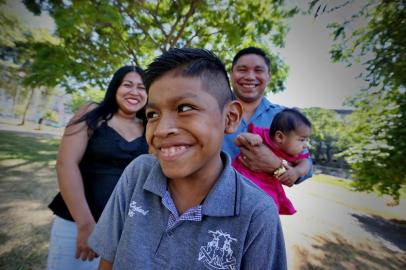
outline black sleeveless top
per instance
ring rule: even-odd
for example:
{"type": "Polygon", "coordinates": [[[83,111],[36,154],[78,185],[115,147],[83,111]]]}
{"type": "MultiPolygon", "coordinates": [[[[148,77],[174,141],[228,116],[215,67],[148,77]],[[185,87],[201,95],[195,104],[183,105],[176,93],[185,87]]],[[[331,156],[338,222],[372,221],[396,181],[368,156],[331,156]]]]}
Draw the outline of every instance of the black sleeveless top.
{"type": "MultiPolygon", "coordinates": [[[[104,121],[93,133],[89,141],[85,152],[79,166],[83,181],[85,194],[86,199],[96,223],[97,222],[115,186],[125,167],[135,158],[140,155],[148,152],[147,142],[144,136],[139,137],[132,141],[128,142],[112,128],[108,126],[104,121]]],[[[65,219],[74,221],[60,193],[58,193],[48,207],[58,216],[65,219]]]]}

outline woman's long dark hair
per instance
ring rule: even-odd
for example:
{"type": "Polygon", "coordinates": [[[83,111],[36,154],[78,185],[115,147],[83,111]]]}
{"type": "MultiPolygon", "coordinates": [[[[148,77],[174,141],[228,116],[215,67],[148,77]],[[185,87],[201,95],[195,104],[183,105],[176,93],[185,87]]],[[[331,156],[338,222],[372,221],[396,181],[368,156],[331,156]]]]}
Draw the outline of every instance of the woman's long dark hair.
{"type": "MultiPolygon", "coordinates": [[[[144,71],[140,68],[136,66],[123,66],[116,71],[113,76],[110,82],[103,100],[99,103],[97,107],[92,110],[88,112],[78,119],[68,124],[68,126],[79,123],[85,120],[89,132],[91,132],[97,128],[100,120],[109,121],[118,110],[118,104],[116,99],[116,95],[117,91],[123,80],[126,74],[130,72],[135,72],[139,74],[144,81],[144,71]]],[[[145,109],[144,107],[136,113],[136,117],[142,120],[145,128],[146,124],[145,109]]]]}

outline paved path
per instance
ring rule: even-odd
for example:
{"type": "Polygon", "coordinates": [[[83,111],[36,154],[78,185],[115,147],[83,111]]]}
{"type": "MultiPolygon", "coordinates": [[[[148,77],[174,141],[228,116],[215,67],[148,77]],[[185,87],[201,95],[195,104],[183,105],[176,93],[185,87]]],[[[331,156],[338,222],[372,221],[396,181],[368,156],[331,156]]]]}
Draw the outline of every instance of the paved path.
{"type": "Polygon", "coordinates": [[[311,180],[302,184],[286,190],[288,196],[293,202],[299,212],[292,216],[281,216],[285,237],[288,259],[289,269],[406,269],[406,203],[404,199],[397,207],[387,207],[385,198],[379,198],[373,194],[351,192],[342,188],[316,182],[311,180]]]}

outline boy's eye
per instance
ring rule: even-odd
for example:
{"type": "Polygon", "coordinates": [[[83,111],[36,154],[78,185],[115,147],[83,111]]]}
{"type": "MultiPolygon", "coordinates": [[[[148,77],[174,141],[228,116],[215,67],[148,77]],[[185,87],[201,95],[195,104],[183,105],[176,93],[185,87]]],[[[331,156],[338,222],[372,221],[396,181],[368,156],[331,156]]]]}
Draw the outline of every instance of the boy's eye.
{"type": "Polygon", "coordinates": [[[147,110],[146,115],[146,117],[149,121],[149,119],[153,119],[158,117],[158,113],[151,111],[148,112],[147,110]]]}
{"type": "Polygon", "coordinates": [[[178,112],[185,112],[189,111],[193,109],[192,106],[186,105],[182,105],[178,106],[178,112]]]}

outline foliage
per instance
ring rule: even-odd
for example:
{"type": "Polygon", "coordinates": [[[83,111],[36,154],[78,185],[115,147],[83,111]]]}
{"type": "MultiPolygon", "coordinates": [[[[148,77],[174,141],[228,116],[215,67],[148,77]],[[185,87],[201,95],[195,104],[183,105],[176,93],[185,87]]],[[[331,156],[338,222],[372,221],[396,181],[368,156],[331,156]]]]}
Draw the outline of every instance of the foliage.
{"type": "Polygon", "coordinates": [[[312,136],[311,134],[312,139],[318,142],[323,141],[330,141],[337,140],[339,136],[339,132],[342,127],[342,122],[344,121],[339,120],[337,113],[333,110],[326,109],[322,108],[307,108],[302,110],[310,120],[312,124],[312,136]]]}
{"type": "MultiPolygon", "coordinates": [[[[153,58],[172,47],[197,47],[211,49],[229,64],[233,55],[237,50],[249,45],[257,45],[269,49],[263,45],[271,43],[278,47],[282,47],[287,29],[285,19],[294,15],[298,10],[284,8],[282,0],[239,0],[143,1],[106,0],[90,1],[29,0],[23,1],[28,9],[37,14],[46,9],[54,19],[56,26],[55,35],[61,40],[60,44],[35,48],[38,52],[30,79],[33,83],[57,83],[65,86],[68,91],[74,91],[87,85],[104,89],[112,73],[121,65],[132,63],[145,67],[153,58]],[[47,77],[49,82],[43,80],[39,77],[47,77]]],[[[272,54],[273,80],[270,90],[275,92],[283,90],[283,82],[287,74],[287,67],[277,55],[272,54]]]]}
{"type": "MultiPolygon", "coordinates": [[[[399,198],[399,191],[406,183],[406,164],[404,160],[406,153],[406,75],[406,32],[406,1],[374,1],[370,0],[364,2],[360,9],[341,23],[333,23],[329,26],[333,31],[334,44],[331,51],[331,57],[333,61],[340,61],[350,65],[354,62],[360,62],[365,68],[365,72],[359,75],[369,83],[369,87],[349,102],[355,109],[348,126],[348,135],[351,140],[350,148],[345,154],[354,171],[357,180],[356,187],[360,190],[372,191],[376,190],[382,194],[390,194],[397,202],[399,198]]],[[[316,0],[311,3],[311,9],[325,5],[316,0]]],[[[355,1],[343,1],[343,4],[353,5],[355,1]]]]}
{"type": "Polygon", "coordinates": [[[41,83],[32,81],[30,78],[37,68],[33,63],[36,55],[34,48],[47,44],[57,44],[58,40],[49,35],[48,31],[41,29],[32,29],[24,25],[15,17],[0,10],[0,68],[1,72],[0,83],[0,87],[10,96],[14,97],[14,113],[18,115],[22,115],[21,124],[25,124],[25,117],[32,102],[32,98],[35,92],[40,92],[45,100],[49,99],[53,92],[49,87],[45,92],[38,88],[46,84],[43,82],[53,77],[45,77],[41,83]]]}
{"type": "Polygon", "coordinates": [[[44,119],[56,122],[60,121],[59,120],[59,116],[56,112],[49,110],[47,110],[43,115],[43,119],[44,119]]]}
{"type": "Polygon", "coordinates": [[[94,102],[98,103],[99,102],[104,98],[105,92],[97,89],[90,88],[86,88],[86,89],[74,92],[71,95],[71,101],[70,103],[71,111],[75,112],[83,105],[90,102],[94,102]]]}
{"type": "Polygon", "coordinates": [[[312,123],[311,138],[310,148],[310,152],[313,153],[317,164],[321,152],[322,144],[324,143],[331,147],[336,157],[338,157],[340,153],[348,147],[348,140],[344,134],[344,128],[346,119],[343,119],[333,110],[321,108],[306,108],[302,110],[311,122],[312,123]]]}

